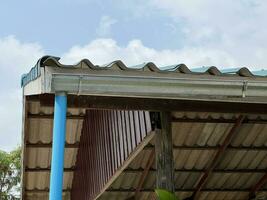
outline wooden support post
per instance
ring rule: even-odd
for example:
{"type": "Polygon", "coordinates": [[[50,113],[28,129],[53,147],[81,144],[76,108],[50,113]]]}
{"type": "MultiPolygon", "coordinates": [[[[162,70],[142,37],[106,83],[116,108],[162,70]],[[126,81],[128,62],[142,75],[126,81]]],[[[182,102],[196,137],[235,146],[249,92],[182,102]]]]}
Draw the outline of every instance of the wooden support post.
{"type": "Polygon", "coordinates": [[[165,189],[169,191],[174,192],[175,191],[174,182],[174,176],[173,157],[172,140],[171,119],[171,113],[169,112],[161,112],[159,118],[158,116],[158,120],[160,120],[160,123],[157,123],[156,127],[156,136],[155,134],[156,140],[155,148],[156,162],[156,166],[157,170],[156,177],[156,187],[161,189],[165,189]]]}

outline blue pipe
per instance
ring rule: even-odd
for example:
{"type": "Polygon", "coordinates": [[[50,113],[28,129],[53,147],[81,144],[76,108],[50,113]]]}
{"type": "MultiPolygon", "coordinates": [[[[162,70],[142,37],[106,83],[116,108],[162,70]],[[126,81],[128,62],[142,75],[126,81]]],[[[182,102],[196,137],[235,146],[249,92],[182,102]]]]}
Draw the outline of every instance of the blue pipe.
{"type": "Polygon", "coordinates": [[[63,177],[64,163],[64,148],[65,144],[66,126],[66,122],[67,102],[67,98],[66,93],[62,92],[60,93],[56,93],[55,97],[54,114],[53,136],[52,147],[52,155],[51,168],[50,183],[50,187],[49,200],[62,200],[63,177]]]}

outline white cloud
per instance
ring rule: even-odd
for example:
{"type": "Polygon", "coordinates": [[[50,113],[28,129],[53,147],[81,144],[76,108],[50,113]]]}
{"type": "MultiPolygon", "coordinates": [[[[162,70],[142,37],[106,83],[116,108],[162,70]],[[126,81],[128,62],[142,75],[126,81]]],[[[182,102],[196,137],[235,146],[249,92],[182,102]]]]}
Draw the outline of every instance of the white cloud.
{"type": "Polygon", "coordinates": [[[215,65],[222,68],[226,66],[233,67],[266,68],[267,42],[267,11],[267,1],[261,0],[238,0],[234,1],[230,0],[221,1],[207,0],[183,0],[179,1],[173,0],[150,0],[143,3],[139,0],[135,0],[135,6],[128,6],[127,9],[137,13],[139,17],[146,16],[150,13],[158,13],[169,16],[173,19],[165,23],[173,36],[179,30],[183,33],[183,37],[177,36],[177,41],[182,40],[183,47],[175,50],[157,50],[147,47],[139,42],[134,51],[132,45],[139,40],[130,41],[125,47],[117,45],[115,41],[108,39],[95,40],[84,46],[75,46],[63,56],[69,59],[77,61],[79,58],[88,57],[101,63],[110,61],[111,58],[118,59],[120,58],[134,65],[134,61],[143,62],[149,60],[155,61],[159,64],[163,64],[173,62],[182,62],[188,65],[215,65]],[[146,15],[142,12],[136,12],[136,7],[146,11],[146,15]],[[106,56],[100,56],[102,52],[106,56]]]}
{"type": "Polygon", "coordinates": [[[1,83],[0,88],[1,92],[0,105],[0,149],[9,151],[21,142],[21,126],[22,96],[20,86],[20,79],[21,75],[29,70],[29,68],[35,64],[38,58],[44,54],[42,49],[39,44],[33,43],[23,43],[13,36],[9,36],[4,38],[0,38],[0,65],[1,83]]]}
{"type": "Polygon", "coordinates": [[[225,52],[217,50],[202,48],[186,48],[174,50],[165,49],[161,50],[156,50],[152,48],[147,47],[139,40],[133,40],[128,43],[127,46],[119,46],[115,40],[109,39],[97,39],[84,46],[75,46],[62,56],[62,61],[65,63],[72,63],[77,62],[83,58],[87,58],[91,60],[94,64],[102,64],[110,62],[119,59],[123,60],[126,64],[130,65],[134,65],[139,64],[145,62],[153,61],[160,66],[169,65],[179,63],[184,63],[190,66],[216,65],[225,66],[232,66],[236,64],[236,61],[229,55],[225,52]]]}
{"type": "Polygon", "coordinates": [[[107,36],[111,34],[111,30],[112,26],[113,25],[117,23],[117,20],[112,18],[112,17],[105,15],[101,17],[100,22],[96,30],[96,32],[99,36],[104,37],[102,36],[107,36]]]}
{"type": "Polygon", "coordinates": [[[184,46],[186,48],[203,48],[210,51],[214,50],[224,52],[236,60],[239,66],[247,66],[266,67],[266,60],[263,55],[267,55],[267,22],[267,1],[263,0],[238,0],[234,1],[230,0],[219,1],[209,0],[183,0],[179,1],[173,0],[150,0],[149,2],[150,9],[157,9],[164,12],[164,14],[170,16],[173,20],[178,22],[185,37],[184,46]]]}
{"type": "MultiPolygon", "coordinates": [[[[265,56],[267,53],[265,43],[259,46],[251,45],[249,49],[240,44],[240,41],[235,41],[238,43],[234,43],[233,38],[225,36],[223,40],[225,44],[219,43],[217,49],[215,44],[201,45],[188,45],[179,49],[164,49],[158,50],[147,46],[137,39],[129,41],[127,45],[123,46],[119,45],[115,40],[102,38],[93,40],[87,44],[79,46],[74,46],[62,54],[62,62],[67,63],[74,63],[86,57],[95,64],[104,64],[119,59],[128,65],[134,65],[151,61],[160,66],[183,63],[190,67],[199,66],[209,66],[213,65],[221,67],[246,66],[251,63],[255,66],[264,64],[266,60],[265,56]],[[234,53],[226,48],[224,48],[228,45],[239,51],[234,53]],[[245,56],[249,53],[248,57],[245,56]]],[[[0,39],[0,63],[1,83],[0,87],[1,91],[0,108],[1,115],[0,120],[0,149],[10,150],[20,143],[21,129],[21,117],[22,103],[20,84],[20,80],[21,74],[29,71],[30,67],[35,65],[38,58],[44,55],[43,47],[35,43],[23,43],[13,36],[11,36],[0,39]]],[[[208,37],[213,34],[213,28],[204,30],[199,37],[208,37]]],[[[188,31],[191,36],[195,33],[190,29],[184,31],[188,31]]],[[[266,40],[258,40],[262,42],[266,40]]]]}

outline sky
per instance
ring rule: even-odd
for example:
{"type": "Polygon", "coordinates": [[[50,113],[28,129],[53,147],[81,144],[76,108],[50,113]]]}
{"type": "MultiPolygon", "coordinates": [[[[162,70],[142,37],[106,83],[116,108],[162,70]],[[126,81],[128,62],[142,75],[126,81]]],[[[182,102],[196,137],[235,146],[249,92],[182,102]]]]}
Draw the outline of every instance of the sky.
{"type": "Polygon", "coordinates": [[[20,144],[21,139],[22,99],[22,91],[20,87],[20,79],[22,74],[28,72],[40,57],[44,55],[52,55],[61,57],[61,62],[71,64],[78,62],[81,58],[87,58],[95,64],[103,64],[120,59],[129,66],[151,61],[160,66],[183,63],[190,67],[215,66],[219,68],[242,67],[247,67],[251,69],[267,69],[267,0],[261,0],[145,0],[62,0],[9,0],[0,2],[0,84],[1,95],[0,102],[0,149],[10,151],[20,144]]]}

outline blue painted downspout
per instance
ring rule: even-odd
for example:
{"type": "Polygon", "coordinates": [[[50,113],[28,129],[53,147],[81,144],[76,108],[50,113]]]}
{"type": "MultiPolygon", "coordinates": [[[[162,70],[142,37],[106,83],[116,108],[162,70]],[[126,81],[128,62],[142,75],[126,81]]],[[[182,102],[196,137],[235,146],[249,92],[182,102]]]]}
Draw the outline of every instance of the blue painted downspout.
{"type": "Polygon", "coordinates": [[[65,144],[66,126],[66,122],[67,102],[67,98],[66,93],[62,92],[60,93],[56,93],[55,97],[54,114],[53,138],[52,149],[51,173],[50,178],[50,187],[49,200],[62,200],[63,177],[64,163],[64,148],[65,144]]]}

